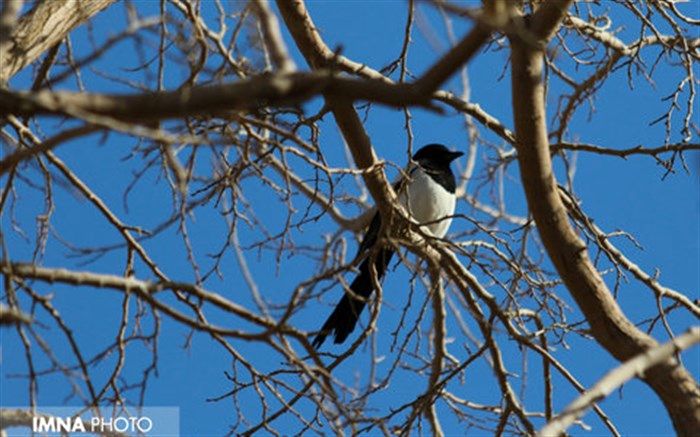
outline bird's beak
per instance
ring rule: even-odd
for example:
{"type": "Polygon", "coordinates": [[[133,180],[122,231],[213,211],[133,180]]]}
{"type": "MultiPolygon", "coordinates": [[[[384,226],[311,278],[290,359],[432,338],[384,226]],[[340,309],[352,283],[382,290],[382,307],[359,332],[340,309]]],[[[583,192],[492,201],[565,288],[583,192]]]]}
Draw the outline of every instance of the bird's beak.
{"type": "Polygon", "coordinates": [[[452,161],[464,155],[464,152],[458,151],[451,151],[450,154],[450,161],[452,161]]]}

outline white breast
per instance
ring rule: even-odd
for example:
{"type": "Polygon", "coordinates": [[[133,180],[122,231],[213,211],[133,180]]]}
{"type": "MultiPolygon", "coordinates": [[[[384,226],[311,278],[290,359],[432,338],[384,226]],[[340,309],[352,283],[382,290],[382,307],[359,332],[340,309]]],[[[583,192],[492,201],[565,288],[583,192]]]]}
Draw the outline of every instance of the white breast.
{"type": "Polygon", "coordinates": [[[400,201],[417,223],[431,223],[424,227],[434,236],[440,238],[444,237],[451,223],[455,207],[455,196],[436,182],[419,167],[415,167],[410,173],[411,178],[406,187],[400,196],[400,201]]]}

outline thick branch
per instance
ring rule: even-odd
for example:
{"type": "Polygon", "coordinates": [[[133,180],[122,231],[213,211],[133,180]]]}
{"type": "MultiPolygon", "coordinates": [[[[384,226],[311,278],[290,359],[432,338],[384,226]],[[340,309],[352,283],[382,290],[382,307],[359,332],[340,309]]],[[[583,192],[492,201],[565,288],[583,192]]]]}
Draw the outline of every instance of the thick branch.
{"type": "Polygon", "coordinates": [[[4,83],[16,73],[37,59],[41,54],[61,41],[71,31],[94,15],[112,4],[116,0],[67,1],[66,0],[38,2],[36,7],[19,20],[11,37],[11,42],[0,53],[0,83],[4,83]]]}
{"type": "MultiPolygon", "coordinates": [[[[388,214],[395,195],[384,173],[380,167],[369,138],[356,111],[352,105],[352,101],[340,96],[324,93],[325,100],[331,110],[358,168],[363,170],[371,168],[375,170],[363,173],[363,177],[382,214],[388,214]]],[[[315,69],[330,67],[333,55],[321,38],[302,1],[294,1],[284,0],[276,2],[281,15],[297,46],[304,56],[308,64],[315,69]]],[[[353,96],[352,93],[345,96],[353,96]]]]}
{"type": "Polygon", "coordinates": [[[10,42],[10,36],[16,22],[16,18],[22,8],[23,0],[5,0],[0,7],[0,55],[3,54],[10,42]]]}
{"type": "Polygon", "coordinates": [[[464,64],[475,55],[478,50],[487,42],[491,34],[491,30],[484,25],[477,22],[471,32],[456,45],[416,81],[415,85],[425,94],[431,94],[464,64]]]}
{"type": "Polygon", "coordinates": [[[592,387],[565,408],[563,412],[547,424],[538,432],[538,436],[548,436],[559,435],[565,432],[567,428],[589,408],[596,402],[603,399],[626,382],[635,377],[643,376],[646,370],[655,365],[672,358],[674,354],[689,348],[700,342],[700,327],[694,327],[684,334],[664,344],[644,352],[608,373],[592,387]]]}
{"type": "Polygon", "coordinates": [[[258,17],[263,35],[265,40],[266,47],[272,62],[277,69],[284,72],[296,71],[296,65],[289,55],[281,33],[279,23],[276,16],[271,10],[267,0],[256,0],[251,3],[258,17]]]}
{"type": "Polygon", "coordinates": [[[8,307],[0,303],[0,326],[5,325],[11,325],[17,323],[23,323],[27,324],[32,322],[32,317],[24,313],[17,309],[8,307]]]}
{"type": "MultiPolygon", "coordinates": [[[[512,68],[513,104],[516,134],[516,144],[521,175],[529,207],[535,220],[544,245],[554,265],[588,321],[593,335],[599,343],[621,362],[657,346],[656,341],[638,329],[626,318],[590,259],[585,245],[578,237],[568,220],[565,208],[559,196],[552,168],[546,124],[544,85],[542,81],[543,52],[515,39],[512,42],[512,68]]],[[[692,376],[674,360],[667,360],[648,371],[644,378],[664,402],[679,435],[693,435],[700,426],[700,392],[692,376]]]]}
{"type": "Polygon", "coordinates": [[[561,22],[566,15],[567,10],[574,0],[551,0],[543,2],[534,14],[532,18],[532,25],[530,30],[537,38],[545,41],[550,39],[554,34],[558,28],[561,22]]]}
{"type": "Polygon", "coordinates": [[[321,93],[331,97],[351,96],[355,100],[367,100],[398,107],[413,104],[428,105],[430,97],[417,94],[411,86],[404,84],[388,84],[382,81],[366,79],[360,80],[341,77],[326,70],[307,73],[296,73],[264,74],[230,84],[194,87],[189,89],[164,92],[141,93],[125,95],[42,91],[34,93],[0,90],[0,117],[10,114],[26,116],[41,114],[71,115],[77,113],[88,113],[135,121],[154,120],[244,109],[253,109],[272,105],[279,106],[300,104],[321,93]]]}
{"type": "MultiPolygon", "coordinates": [[[[278,0],[277,5],[286,24],[299,49],[311,67],[317,69],[333,67],[336,62],[336,55],[327,46],[318,32],[302,0],[278,0]]],[[[462,65],[470,59],[488,40],[491,31],[484,26],[477,24],[473,30],[458,44],[429,69],[426,73],[412,85],[407,85],[404,92],[422,99],[430,95],[462,65]]],[[[361,169],[377,168],[377,159],[368,136],[349,98],[324,92],[326,100],[352,154],[356,165],[361,169]]],[[[382,170],[365,172],[363,176],[369,190],[383,214],[388,213],[388,201],[395,197],[382,170]]],[[[356,93],[344,95],[357,99],[356,93]]],[[[386,84],[385,79],[380,81],[386,84]]]]}

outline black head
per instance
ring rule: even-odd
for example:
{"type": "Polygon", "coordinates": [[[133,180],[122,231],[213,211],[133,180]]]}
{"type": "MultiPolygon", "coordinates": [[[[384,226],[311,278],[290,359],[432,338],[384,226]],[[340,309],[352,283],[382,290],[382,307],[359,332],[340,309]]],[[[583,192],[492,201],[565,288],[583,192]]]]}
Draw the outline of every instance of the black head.
{"type": "Polygon", "coordinates": [[[455,177],[450,167],[450,163],[454,160],[463,155],[463,152],[456,151],[452,151],[443,145],[439,144],[430,144],[423,147],[416,152],[412,159],[419,164],[422,169],[436,182],[443,186],[449,193],[455,193],[456,185],[455,177]]]}
{"type": "Polygon", "coordinates": [[[413,160],[422,164],[423,165],[427,164],[428,166],[435,167],[449,167],[449,164],[454,160],[463,155],[463,152],[456,151],[452,151],[442,144],[428,144],[417,151],[413,156],[413,160]]]}

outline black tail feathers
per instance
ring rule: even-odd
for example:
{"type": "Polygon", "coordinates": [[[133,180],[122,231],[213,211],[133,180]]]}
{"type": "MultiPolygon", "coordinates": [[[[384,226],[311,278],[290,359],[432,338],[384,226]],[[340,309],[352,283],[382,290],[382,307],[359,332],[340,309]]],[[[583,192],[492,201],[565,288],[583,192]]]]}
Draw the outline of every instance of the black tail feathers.
{"type": "Polygon", "coordinates": [[[345,293],[316,336],[312,343],[316,349],[320,348],[329,334],[333,335],[335,344],[339,344],[345,341],[349,335],[353,331],[361,313],[366,305],[366,301],[371,295],[373,291],[372,276],[369,266],[371,258],[373,258],[378,279],[381,280],[393,255],[393,250],[381,249],[374,258],[370,256],[361,263],[359,273],[350,286],[353,295],[345,293]]]}

